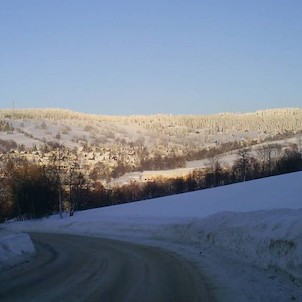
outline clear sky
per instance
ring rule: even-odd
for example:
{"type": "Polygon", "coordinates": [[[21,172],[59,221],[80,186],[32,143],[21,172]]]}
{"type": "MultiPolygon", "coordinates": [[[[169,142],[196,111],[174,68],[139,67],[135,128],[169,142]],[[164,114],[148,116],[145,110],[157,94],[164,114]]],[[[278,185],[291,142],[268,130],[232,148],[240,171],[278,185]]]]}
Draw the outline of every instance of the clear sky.
{"type": "Polygon", "coordinates": [[[276,107],[302,107],[302,0],[194,0],[169,1],[165,0],[119,0],[0,0],[0,108],[12,108],[14,102],[16,108],[57,107],[98,114],[147,114],[162,113],[183,114],[205,114],[223,112],[243,112],[276,107]]]}

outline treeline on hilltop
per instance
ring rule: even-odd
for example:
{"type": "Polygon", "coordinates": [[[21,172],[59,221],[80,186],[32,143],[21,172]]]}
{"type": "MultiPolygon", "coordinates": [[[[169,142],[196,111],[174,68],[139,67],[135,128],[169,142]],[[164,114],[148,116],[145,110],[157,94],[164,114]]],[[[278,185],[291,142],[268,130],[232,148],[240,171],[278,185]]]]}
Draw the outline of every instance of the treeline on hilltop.
{"type": "Polygon", "coordinates": [[[32,119],[65,120],[72,121],[72,120],[84,122],[96,122],[120,125],[136,125],[140,128],[164,133],[170,135],[178,135],[182,136],[182,133],[193,132],[199,129],[210,129],[214,132],[226,133],[227,130],[248,131],[256,131],[274,133],[282,133],[286,131],[300,131],[302,127],[302,109],[298,108],[287,108],[263,110],[250,113],[224,113],[212,115],[172,115],[166,114],[122,116],[111,116],[87,114],[76,112],[69,110],[49,108],[50,109],[4,109],[0,110],[0,119],[32,119]]]}
{"type": "Polygon", "coordinates": [[[37,218],[68,210],[71,216],[77,210],[81,210],[124,203],[134,201],[203,189],[269,176],[298,171],[302,171],[302,155],[294,145],[291,149],[281,150],[280,146],[272,144],[263,147],[257,151],[257,158],[252,155],[248,148],[238,150],[237,159],[231,167],[223,167],[216,155],[210,156],[206,169],[196,169],[189,176],[170,179],[160,178],[146,182],[131,182],[127,184],[107,189],[99,182],[87,178],[81,170],[76,162],[63,171],[59,158],[54,157],[45,167],[21,159],[17,160],[7,160],[3,167],[3,176],[0,180],[0,222],[11,218],[26,219],[37,218]]]}

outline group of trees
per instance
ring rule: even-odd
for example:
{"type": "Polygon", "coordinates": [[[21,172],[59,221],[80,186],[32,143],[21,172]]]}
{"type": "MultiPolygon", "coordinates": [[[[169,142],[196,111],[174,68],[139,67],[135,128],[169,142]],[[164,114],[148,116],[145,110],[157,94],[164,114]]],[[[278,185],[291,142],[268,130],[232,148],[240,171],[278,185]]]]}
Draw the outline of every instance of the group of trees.
{"type": "Polygon", "coordinates": [[[17,164],[9,160],[6,164],[4,177],[1,180],[1,188],[2,190],[0,198],[0,210],[2,219],[6,218],[17,217],[20,219],[25,216],[28,218],[34,218],[43,216],[57,210],[55,199],[57,183],[50,178],[42,167],[35,165],[31,165],[25,161],[17,164]]]}
{"type": "Polygon", "coordinates": [[[227,168],[222,168],[221,164],[216,157],[211,158],[205,171],[206,173],[206,187],[210,187],[238,182],[270,176],[293,172],[302,170],[302,156],[296,146],[291,149],[282,150],[281,146],[276,144],[270,144],[272,145],[267,145],[260,148],[256,151],[256,156],[251,155],[251,152],[246,147],[237,151],[237,158],[232,166],[227,168]]]}
{"type": "Polygon", "coordinates": [[[18,217],[18,219],[29,219],[42,217],[56,212],[63,213],[61,212],[68,207],[70,216],[72,216],[78,205],[87,194],[84,192],[88,192],[88,186],[84,175],[77,169],[76,165],[69,167],[68,170],[61,170],[59,161],[54,159],[46,166],[30,163],[26,160],[20,160],[16,162],[8,159],[3,168],[3,176],[0,180],[1,185],[0,194],[0,221],[14,217],[18,217]]]}
{"type": "MultiPolygon", "coordinates": [[[[121,152],[117,152],[116,156],[114,151],[110,150],[113,154],[109,157],[114,159],[114,161],[111,160],[111,165],[109,160],[105,162],[104,160],[96,162],[91,170],[90,177],[94,180],[101,179],[106,179],[109,183],[112,178],[115,179],[120,177],[125,174],[130,172],[145,171],[150,171],[165,170],[185,167],[186,163],[186,157],[181,155],[176,155],[175,153],[171,152],[167,154],[162,154],[159,152],[154,153],[150,152],[145,148],[135,148],[134,146],[131,156],[133,157],[121,156],[121,152]]],[[[97,153],[101,151],[97,150],[94,152],[97,153]]]]}
{"type": "Polygon", "coordinates": [[[161,154],[157,153],[152,157],[142,158],[141,157],[139,165],[137,169],[140,171],[153,170],[165,170],[170,169],[181,168],[185,166],[186,162],[185,157],[183,156],[177,156],[174,154],[167,155],[163,156],[161,154]]]}
{"type": "Polygon", "coordinates": [[[218,157],[213,156],[208,159],[208,163],[206,169],[195,169],[188,177],[166,178],[159,178],[146,182],[135,182],[107,189],[99,182],[89,180],[84,175],[76,162],[63,169],[60,157],[56,153],[47,166],[36,165],[24,160],[16,161],[8,160],[3,167],[4,176],[0,180],[0,222],[12,217],[25,218],[36,218],[55,213],[68,209],[71,216],[77,210],[99,207],[157,197],[213,187],[263,177],[302,170],[302,156],[297,148],[282,150],[280,146],[271,144],[257,150],[257,156],[252,156],[248,148],[240,149],[237,153],[237,159],[232,166],[226,167],[222,165],[218,157]]]}

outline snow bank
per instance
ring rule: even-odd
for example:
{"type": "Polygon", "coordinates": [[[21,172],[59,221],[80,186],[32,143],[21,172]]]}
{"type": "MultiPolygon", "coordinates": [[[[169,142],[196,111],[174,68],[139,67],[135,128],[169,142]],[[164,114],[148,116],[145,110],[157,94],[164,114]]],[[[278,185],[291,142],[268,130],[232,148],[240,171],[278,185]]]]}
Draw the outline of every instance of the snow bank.
{"type": "Polygon", "coordinates": [[[196,242],[202,245],[213,245],[220,248],[230,250],[243,257],[250,263],[265,269],[272,267],[283,270],[289,274],[296,283],[302,284],[302,209],[298,210],[271,210],[242,213],[228,212],[218,213],[201,220],[194,219],[189,223],[163,226],[158,232],[157,236],[163,233],[167,237],[183,242],[196,242]]]}
{"type": "Polygon", "coordinates": [[[0,271],[7,268],[23,262],[29,255],[34,253],[35,249],[33,244],[29,235],[24,233],[17,233],[5,232],[1,231],[0,234],[0,271]]]}

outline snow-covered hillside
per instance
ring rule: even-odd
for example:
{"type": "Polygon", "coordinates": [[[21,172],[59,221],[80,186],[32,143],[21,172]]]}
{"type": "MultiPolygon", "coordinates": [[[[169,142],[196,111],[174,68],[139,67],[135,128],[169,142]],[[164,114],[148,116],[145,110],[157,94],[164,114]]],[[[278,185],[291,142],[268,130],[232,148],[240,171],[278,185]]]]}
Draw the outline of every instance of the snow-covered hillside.
{"type": "Polygon", "coordinates": [[[137,241],[167,248],[188,258],[199,267],[207,277],[215,295],[219,301],[302,301],[302,172],[289,174],[222,187],[139,202],[78,212],[72,217],[61,219],[57,216],[35,221],[11,222],[3,225],[7,231],[28,231],[72,233],[111,237],[127,240],[137,241]]]}
{"type": "Polygon", "coordinates": [[[99,182],[106,186],[115,186],[133,181],[140,182],[150,181],[158,177],[167,178],[182,177],[190,175],[194,169],[203,169],[210,164],[207,159],[220,155],[218,158],[222,167],[231,166],[238,157],[236,152],[244,146],[252,149],[250,155],[254,157],[268,144],[274,150],[270,159],[274,163],[282,154],[282,149],[300,149],[302,142],[301,136],[302,126],[302,108],[284,108],[282,109],[267,110],[244,114],[233,114],[229,113],[205,116],[199,115],[184,115],[180,116],[166,115],[138,116],[106,116],[92,115],[59,109],[34,109],[0,110],[0,156],[2,160],[0,164],[0,177],[7,161],[13,159],[17,162],[21,159],[41,165],[49,165],[53,159],[60,155],[64,160],[65,164],[63,168],[67,171],[75,162],[88,179],[99,182]]]}

